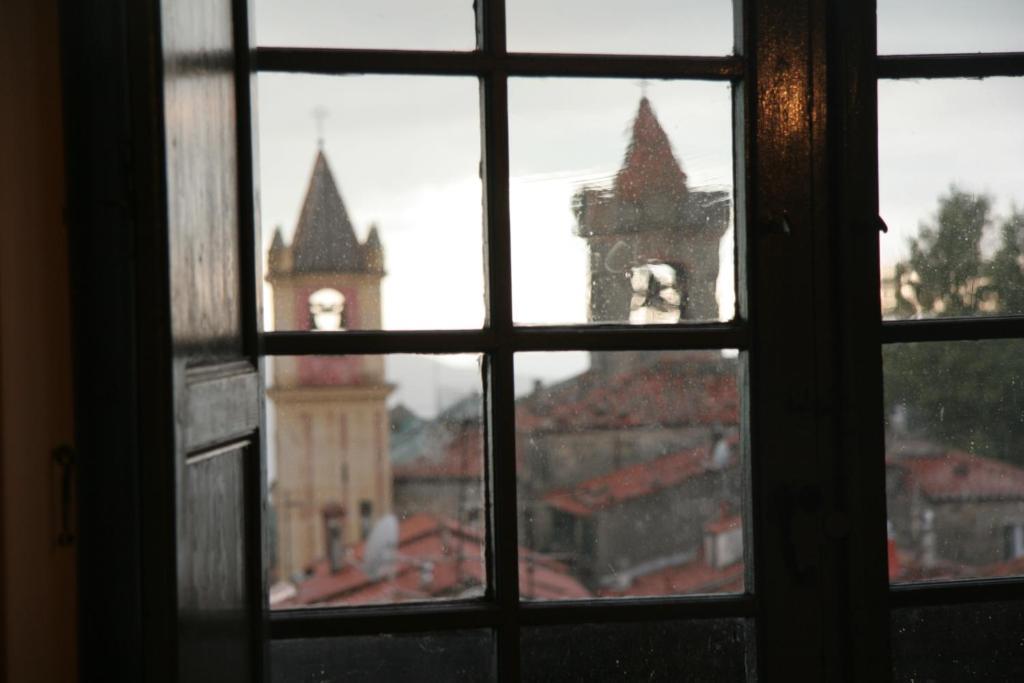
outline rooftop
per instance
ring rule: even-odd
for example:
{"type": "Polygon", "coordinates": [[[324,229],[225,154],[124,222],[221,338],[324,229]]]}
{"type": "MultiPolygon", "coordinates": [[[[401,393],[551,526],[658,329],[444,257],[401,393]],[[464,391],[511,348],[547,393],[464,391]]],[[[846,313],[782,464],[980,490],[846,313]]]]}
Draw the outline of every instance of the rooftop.
{"type": "Polygon", "coordinates": [[[711,469],[708,449],[701,447],[670,454],[620,469],[585,481],[569,489],[556,490],[544,496],[544,501],[550,506],[576,516],[588,516],[594,513],[680,484],[711,469]]]}
{"type": "MultiPolygon", "coordinates": [[[[356,544],[342,569],[332,573],[328,560],[322,559],[314,563],[310,576],[293,587],[278,587],[274,592],[277,598],[273,608],[284,608],[317,605],[359,605],[463,597],[481,594],[486,581],[484,565],[484,540],[482,531],[427,514],[418,514],[399,521],[398,560],[394,571],[386,577],[373,578],[361,569],[365,543],[356,544]]],[[[576,599],[589,597],[589,592],[572,576],[565,565],[535,552],[520,549],[521,594],[528,599],[576,599]]]]}
{"type": "Polygon", "coordinates": [[[934,449],[929,450],[907,451],[902,452],[891,448],[886,461],[888,467],[902,471],[907,476],[902,486],[915,488],[934,501],[1024,500],[1024,469],[1008,463],[958,450],[934,449]]]}

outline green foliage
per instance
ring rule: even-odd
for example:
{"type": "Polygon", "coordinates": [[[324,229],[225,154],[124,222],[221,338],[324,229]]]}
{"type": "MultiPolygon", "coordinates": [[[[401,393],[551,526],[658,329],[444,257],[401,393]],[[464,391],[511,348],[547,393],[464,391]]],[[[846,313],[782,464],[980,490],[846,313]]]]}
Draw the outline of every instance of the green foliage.
{"type": "MultiPolygon", "coordinates": [[[[1013,339],[978,342],[936,342],[888,346],[884,352],[886,415],[903,415],[889,426],[907,436],[939,442],[948,446],[1024,465],[1024,343],[1013,339]]],[[[910,241],[910,257],[896,268],[897,281],[905,284],[897,296],[899,317],[967,316],[1024,313],[1024,214],[1015,208],[998,226],[1000,244],[991,258],[984,258],[981,246],[983,237],[998,228],[991,196],[970,194],[954,186],[941,198],[933,223],[923,223],[917,236],[910,241]]]]}

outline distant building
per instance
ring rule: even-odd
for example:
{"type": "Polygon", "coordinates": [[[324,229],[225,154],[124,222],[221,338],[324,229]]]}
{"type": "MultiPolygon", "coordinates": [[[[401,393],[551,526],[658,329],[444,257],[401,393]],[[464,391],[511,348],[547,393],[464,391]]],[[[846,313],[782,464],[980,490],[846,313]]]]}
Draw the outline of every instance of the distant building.
{"type": "Polygon", "coordinates": [[[888,511],[892,536],[899,561],[894,573],[896,579],[949,578],[979,575],[987,567],[1024,558],[1024,469],[1008,463],[925,442],[897,442],[891,445],[886,459],[888,511]]]}
{"type": "Polygon", "coordinates": [[[716,463],[711,449],[700,447],[674,453],[619,469],[568,488],[551,491],[542,496],[553,518],[544,549],[572,557],[578,573],[587,584],[605,589],[628,589],[635,579],[661,569],[677,569],[704,558],[713,559],[717,556],[722,566],[729,566],[742,559],[742,532],[736,515],[728,515],[736,524],[732,531],[733,544],[725,543],[726,536],[705,543],[708,527],[733,500],[738,503],[740,479],[735,456],[730,451],[716,463]]]}
{"type": "MultiPolygon", "coordinates": [[[[540,385],[516,402],[516,433],[521,544],[563,562],[590,591],[607,595],[669,592],[730,590],[742,585],[742,529],[734,511],[739,509],[738,424],[739,415],[738,362],[718,351],[592,353],[590,370],[551,386],[540,385]],[[721,537],[707,538],[724,515],[733,521],[721,537]]],[[[623,163],[610,188],[585,188],[575,195],[576,233],[588,242],[589,259],[588,319],[592,322],[673,323],[719,319],[715,294],[721,241],[730,221],[730,193],[692,190],[648,99],[641,98],[623,163]]],[[[396,498],[414,497],[429,509],[461,510],[456,498],[481,479],[458,455],[466,437],[449,436],[446,448],[422,450],[422,455],[396,466],[396,498]]]]}
{"type": "MultiPolygon", "coordinates": [[[[334,530],[350,542],[365,537],[375,520],[392,509],[389,427],[386,400],[392,389],[385,381],[382,357],[352,356],[342,358],[277,356],[273,359],[272,386],[267,390],[276,412],[276,480],[271,493],[276,521],[277,576],[285,578],[303,574],[314,562],[325,556],[329,531],[325,526],[325,513],[330,517],[334,530]]],[[[358,240],[323,151],[318,152],[292,243],[286,245],[280,230],[275,232],[269,254],[267,279],[273,289],[274,327],[278,330],[380,329],[381,323],[380,283],[384,273],[384,253],[375,227],[363,243],[358,240]]]]}
{"type": "Polygon", "coordinates": [[[578,235],[586,240],[589,252],[589,290],[588,319],[592,322],[675,322],[679,320],[717,320],[719,315],[715,292],[719,266],[719,245],[729,225],[731,199],[729,191],[695,191],[687,187],[687,176],[672,151],[671,145],[646,96],[641,99],[632,127],[632,132],[623,163],[610,189],[583,188],[574,199],[578,235]]]}

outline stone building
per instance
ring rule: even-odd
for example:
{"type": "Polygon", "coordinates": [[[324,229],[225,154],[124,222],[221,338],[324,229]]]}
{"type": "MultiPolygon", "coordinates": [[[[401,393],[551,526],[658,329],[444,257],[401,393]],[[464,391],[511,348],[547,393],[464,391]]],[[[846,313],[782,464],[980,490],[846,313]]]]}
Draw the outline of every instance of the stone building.
{"type": "Polygon", "coordinates": [[[675,322],[679,320],[719,320],[715,290],[719,267],[719,246],[730,221],[731,200],[729,191],[692,191],[687,185],[687,178],[647,97],[642,98],[632,126],[632,133],[621,168],[616,174],[611,188],[583,188],[574,198],[574,209],[577,220],[576,234],[586,240],[589,253],[589,286],[588,321],[596,323],[633,321],[640,322],[675,322]]]}
{"type": "Polygon", "coordinates": [[[898,580],[912,580],[920,578],[953,578],[978,575],[987,566],[1014,560],[1024,557],[1024,470],[1008,463],[927,442],[891,442],[886,462],[888,509],[891,533],[898,558],[894,571],[898,580]]]}
{"type": "Polygon", "coordinates": [[[724,451],[702,447],[685,450],[616,470],[566,489],[553,490],[542,497],[551,512],[552,524],[545,550],[572,556],[578,574],[588,586],[626,589],[637,578],[668,567],[687,566],[706,554],[710,559],[720,555],[720,566],[731,565],[742,558],[742,538],[738,522],[735,529],[738,546],[717,538],[705,549],[705,538],[709,523],[722,516],[723,510],[739,506],[739,479],[735,456],[726,443],[724,451]]]}
{"type": "MultiPolygon", "coordinates": [[[[392,388],[385,382],[382,356],[317,357],[312,356],[274,357],[268,394],[276,413],[276,479],[271,495],[276,520],[277,576],[288,577],[305,572],[314,561],[325,556],[328,533],[339,533],[350,542],[364,537],[376,519],[392,510],[392,492],[386,400],[392,388]]],[[[318,152],[292,242],[286,245],[280,230],[276,231],[269,254],[267,279],[273,290],[274,329],[281,330],[379,329],[381,325],[380,283],[384,273],[384,253],[375,227],[363,242],[358,240],[323,151],[318,152]]]]}

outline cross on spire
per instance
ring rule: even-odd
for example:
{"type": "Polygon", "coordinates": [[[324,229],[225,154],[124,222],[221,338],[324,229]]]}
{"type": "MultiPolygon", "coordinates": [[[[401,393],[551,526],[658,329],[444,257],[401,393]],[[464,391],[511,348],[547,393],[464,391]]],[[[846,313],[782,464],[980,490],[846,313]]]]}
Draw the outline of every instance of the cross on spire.
{"type": "Polygon", "coordinates": [[[324,143],[324,123],[330,112],[322,105],[318,105],[312,109],[311,114],[314,120],[317,137],[317,143],[318,149],[322,150],[324,143]]]}

